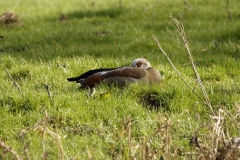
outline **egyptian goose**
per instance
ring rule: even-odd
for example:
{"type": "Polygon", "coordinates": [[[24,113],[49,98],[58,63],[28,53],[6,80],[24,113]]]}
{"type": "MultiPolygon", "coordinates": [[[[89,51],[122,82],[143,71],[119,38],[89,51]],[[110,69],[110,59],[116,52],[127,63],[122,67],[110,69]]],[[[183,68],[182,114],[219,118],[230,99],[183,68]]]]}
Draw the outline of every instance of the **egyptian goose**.
{"type": "Polygon", "coordinates": [[[96,69],[88,71],[77,77],[68,78],[67,80],[70,81],[76,81],[76,82],[81,84],[83,88],[87,87],[92,88],[96,85],[102,82],[105,83],[111,84],[115,84],[121,86],[125,86],[126,84],[133,83],[143,82],[150,83],[160,84],[161,80],[161,76],[159,72],[159,71],[154,68],[151,67],[150,62],[143,58],[139,58],[134,60],[131,64],[131,66],[127,66],[115,68],[106,68],[96,69]]]}

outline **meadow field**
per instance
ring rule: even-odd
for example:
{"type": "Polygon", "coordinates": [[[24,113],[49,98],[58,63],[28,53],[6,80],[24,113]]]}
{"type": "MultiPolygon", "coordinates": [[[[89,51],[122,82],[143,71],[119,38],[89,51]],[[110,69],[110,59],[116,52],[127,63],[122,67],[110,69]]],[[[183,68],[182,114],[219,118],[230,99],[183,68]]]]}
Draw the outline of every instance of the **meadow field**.
{"type": "Polygon", "coordinates": [[[0,111],[0,159],[162,159],[239,159],[240,155],[240,19],[240,0],[131,0],[101,0],[97,1],[77,0],[0,0],[0,7],[0,111]],[[90,97],[88,89],[79,89],[79,84],[67,82],[67,78],[79,75],[91,69],[106,67],[116,67],[126,65],[130,65],[133,60],[144,56],[161,74],[163,78],[161,85],[134,84],[123,88],[101,84],[96,89],[96,93],[90,97]],[[183,41],[175,23],[174,18],[184,25],[184,31],[187,41],[183,41]],[[153,37],[157,38],[168,59],[161,51],[153,37]],[[14,13],[7,20],[6,12],[14,13]],[[182,76],[184,80],[177,74],[176,69],[182,76]],[[174,64],[175,68],[170,64],[169,59],[174,64]],[[196,74],[201,76],[197,79],[196,74]]]}

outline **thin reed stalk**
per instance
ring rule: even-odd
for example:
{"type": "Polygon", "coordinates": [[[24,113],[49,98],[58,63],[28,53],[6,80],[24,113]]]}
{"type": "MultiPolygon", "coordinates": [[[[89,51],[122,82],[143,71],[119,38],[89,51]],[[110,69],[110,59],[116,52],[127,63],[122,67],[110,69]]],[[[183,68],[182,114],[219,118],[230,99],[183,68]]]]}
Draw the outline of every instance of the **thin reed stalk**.
{"type": "Polygon", "coordinates": [[[212,108],[212,106],[207,94],[207,93],[204,86],[202,82],[199,74],[194,63],[194,61],[190,51],[189,44],[185,33],[183,24],[181,20],[178,20],[178,19],[171,16],[170,16],[173,21],[175,25],[172,24],[172,25],[178,32],[183,41],[184,45],[187,50],[193,70],[195,74],[198,84],[200,87],[202,91],[202,93],[204,97],[204,99],[197,93],[196,92],[194,88],[196,88],[191,86],[177,69],[174,65],[171,60],[161,46],[156,36],[153,35],[153,38],[157,44],[161,52],[165,55],[167,59],[170,63],[174,69],[182,79],[192,91],[200,100],[202,100],[205,105],[207,105],[212,113],[213,116],[215,116],[215,114],[212,108]]]}
{"type": "Polygon", "coordinates": [[[183,41],[184,45],[187,50],[187,52],[189,56],[192,66],[194,72],[198,83],[201,89],[205,99],[205,103],[210,109],[213,115],[215,116],[215,114],[212,108],[212,106],[209,98],[206,91],[199,74],[197,70],[192,56],[190,50],[188,41],[185,33],[184,26],[181,20],[178,20],[178,19],[171,16],[170,16],[171,18],[174,22],[176,27],[175,27],[177,30],[179,34],[183,41]]]}
{"type": "Polygon", "coordinates": [[[21,90],[19,85],[18,84],[13,78],[9,72],[6,68],[5,66],[4,68],[6,72],[10,78],[14,85],[15,86],[16,86],[21,96],[24,98],[24,96],[21,90]]]}

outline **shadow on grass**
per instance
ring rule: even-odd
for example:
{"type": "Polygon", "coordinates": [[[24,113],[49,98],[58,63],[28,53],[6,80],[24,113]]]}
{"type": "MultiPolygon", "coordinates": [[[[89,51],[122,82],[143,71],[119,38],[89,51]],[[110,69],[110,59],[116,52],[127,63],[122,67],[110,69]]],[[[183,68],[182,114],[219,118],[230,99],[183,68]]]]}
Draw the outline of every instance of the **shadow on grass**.
{"type": "Polygon", "coordinates": [[[234,42],[240,41],[240,29],[238,28],[234,30],[232,30],[226,31],[219,34],[221,35],[217,36],[217,39],[223,41],[228,41],[230,40],[234,42]]]}
{"type": "Polygon", "coordinates": [[[30,27],[32,35],[33,33],[36,37],[39,36],[37,39],[30,39],[29,33],[25,32],[21,35],[26,38],[28,42],[22,41],[18,43],[7,43],[10,37],[1,40],[4,45],[0,46],[0,54],[10,55],[16,57],[18,56],[25,59],[33,59],[38,61],[40,59],[44,61],[53,59],[56,57],[67,57],[77,55],[88,55],[90,54],[94,56],[105,56],[110,53],[115,53],[116,50],[109,46],[113,46],[115,42],[123,41],[123,31],[113,31],[103,24],[102,24],[102,20],[104,24],[104,17],[111,18],[117,18],[117,17],[127,13],[127,9],[120,7],[111,7],[113,8],[98,10],[91,10],[77,11],[69,13],[66,13],[67,18],[64,23],[56,22],[56,17],[53,19],[47,19],[46,25],[51,25],[51,28],[56,28],[55,30],[47,29],[41,29],[42,34],[40,34],[30,27]],[[95,20],[90,22],[70,21],[73,19],[89,18],[95,17],[95,20]],[[48,55],[42,52],[48,47],[48,55]],[[74,46],[75,47],[74,54],[70,48],[74,46]],[[81,29],[77,28],[81,25],[81,29]],[[96,28],[96,26],[100,26],[100,28],[96,28]],[[79,44],[79,47],[76,45],[79,44]]]}
{"type": "Polygon", "coordinates": [[[111,8],[99,10],[93,10],[81,11],[77,11],[70,13],[67,14],[68,18],[83,18],[88,17],[86,18],[97,17],[106,17],[115,18],[126,13],[127,9],[120,7],[116,8],[111,8]]]}
{"type": "Polygon", "coordinates": [[[150,110],[154,110],[157,111],[161,109],[165,111],[170,111],[170,106],[171,102],[174,98],[176,94],[176,91],[174,90],[170,91],[164,91],[160,92],[156,91],[143,91],[143,92],[139,94],[139,101],[142,105],[150,110]]]}
{"type": "Polygon", "coordinates": [[[37,110],[36,109],[35,104],[33,104],[30,100],[30,99],[26,98],[28,99],[16,99],[12,97],[9,97],[5,99],[0,99],[0,107],[1,105],[0,110],[2,106],[3,107],[7,108],[9,112],[15,115],[20,112],[25,114],[31,111],[37,110]]]}

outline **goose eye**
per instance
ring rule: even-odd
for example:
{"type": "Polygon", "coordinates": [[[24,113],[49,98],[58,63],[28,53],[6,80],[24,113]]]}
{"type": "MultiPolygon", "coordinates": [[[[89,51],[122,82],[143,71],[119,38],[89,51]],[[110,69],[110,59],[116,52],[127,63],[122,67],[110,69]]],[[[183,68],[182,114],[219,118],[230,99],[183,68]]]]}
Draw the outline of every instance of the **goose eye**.
{"type": "Polygon", "coordinates": [[[136,63],[136,67],[141,68],[142,64],[142,61],[141,63],[140,61],[136,63]]]}

